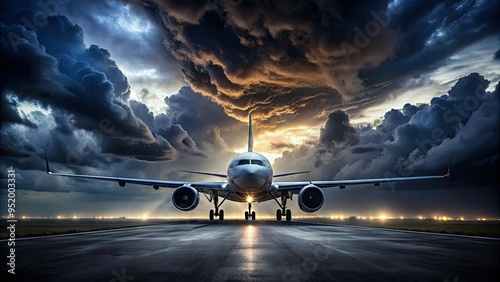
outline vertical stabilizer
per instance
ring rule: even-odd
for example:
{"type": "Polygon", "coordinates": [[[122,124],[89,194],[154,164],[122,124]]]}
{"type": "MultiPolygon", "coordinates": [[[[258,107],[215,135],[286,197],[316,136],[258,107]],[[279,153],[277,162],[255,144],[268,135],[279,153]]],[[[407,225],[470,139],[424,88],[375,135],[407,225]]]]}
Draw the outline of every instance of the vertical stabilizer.
{"type": "Polygon", "coordinates": [[[248,144],[248,152],[253,152],[253,138],[252,121],[252,117],[253,116],[249,115],[249,127],[248,144]]]}

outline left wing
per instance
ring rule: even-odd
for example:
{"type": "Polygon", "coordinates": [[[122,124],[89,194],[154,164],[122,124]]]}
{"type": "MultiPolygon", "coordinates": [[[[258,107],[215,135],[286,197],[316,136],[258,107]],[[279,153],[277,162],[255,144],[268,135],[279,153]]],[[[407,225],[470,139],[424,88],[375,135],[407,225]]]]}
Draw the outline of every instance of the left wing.
{"type": "Polygon", "coordinates": [[[127,183],[143,185],[151,186],[156,190],[161,187],[166,188],[176,188],[188,184],[201,192],[210,192],[206,190],[218,190],[222,191],[227,190],[228,182],[193,182],[171,181],[148,179],[133,178],[104,176],[86,175],[69,174],[61,173],[55,173],[50,171],[49,164],[46,156],[45,155],[46,165],[46,170],[47,174],[52,175],[85,179],[89,179],[109,181],[113,181],[118,183],[122,188],[127,183]]]}

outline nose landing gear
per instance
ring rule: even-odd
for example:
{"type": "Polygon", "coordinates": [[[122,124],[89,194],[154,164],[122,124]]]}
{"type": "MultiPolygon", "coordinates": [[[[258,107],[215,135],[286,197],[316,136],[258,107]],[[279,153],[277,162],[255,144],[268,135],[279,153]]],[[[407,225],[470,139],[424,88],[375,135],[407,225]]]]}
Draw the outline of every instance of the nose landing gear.
{"type": "Polygon", "coordinates": [[[256,216],[255,215],[255,211],[251,211],[251,208],[252,206],[250,201],[248,204],[248,211],[245,211],[245,220],[249,220],[251,218],[253,220],[255,220],[256,216]]]}

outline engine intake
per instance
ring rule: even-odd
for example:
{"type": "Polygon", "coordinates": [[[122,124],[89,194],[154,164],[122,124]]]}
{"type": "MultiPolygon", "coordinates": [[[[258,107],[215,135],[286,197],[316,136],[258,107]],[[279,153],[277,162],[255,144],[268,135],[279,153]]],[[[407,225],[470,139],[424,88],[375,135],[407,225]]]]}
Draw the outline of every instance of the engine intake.
{"type": "Polygon", "coordinates": [[[322,190],[318,187],[314,185],[310,184],[303,187],[299,192],[298,197],[298,201],[299,207],[302,211],[307,212],[315,212],[319,210],[322,206],[324,202],[324,194],[322,190]]]}
{"type": "Polygon", "coordinates": [[[182,211],[189,211],[194,209],[198,206],[199,202],[199,194],[197,190],[190,186],[181,186],[176,188],[172,195],[172,202],[174,206],[178,209],[182,211]]]}

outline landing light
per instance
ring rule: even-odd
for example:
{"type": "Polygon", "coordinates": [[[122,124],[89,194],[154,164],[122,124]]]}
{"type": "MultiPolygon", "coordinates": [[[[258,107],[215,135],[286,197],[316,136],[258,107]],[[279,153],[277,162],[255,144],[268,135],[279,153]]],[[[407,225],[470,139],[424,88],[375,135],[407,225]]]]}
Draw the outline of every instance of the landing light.
{"type": "Polygon", "coordinates": [[[251,196],[247,196],[247,202],[250,203],[254,200],[253,199],[251,196]]]}

